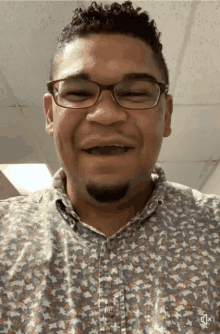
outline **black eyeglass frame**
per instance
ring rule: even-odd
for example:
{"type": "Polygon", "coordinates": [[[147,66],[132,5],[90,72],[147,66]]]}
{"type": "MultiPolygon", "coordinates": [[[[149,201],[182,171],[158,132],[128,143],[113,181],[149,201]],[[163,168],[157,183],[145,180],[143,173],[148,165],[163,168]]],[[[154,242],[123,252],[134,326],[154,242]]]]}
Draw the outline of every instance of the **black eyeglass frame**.
{"type": "MultiPolygon", "coordinates": [[[[58,79],[60,80],[56,80],[48,82],[47,81],[47,86],[48,92],[52,95],[54,100],[57,105],[63,108],[74,109],[85,109],[93,107],[97,102],[98,101],[103,90],[110,90],[115,101],[121,108],[128,109],[134,109],[132,108],[127,108],[123,107],[120,105],[115,97],[114,90],[115,86],[116,86],[121,82],[117,82],[116,84],[109,85],[105,85],[99,84],[96,82],[90,80],[76,79],[76,81],[83,81],[90,82],[96,84],[99,88],[99,94],[94,104],[88,107],[81,108],[77,108],[65,107],[58,104],[54,96],[53,87],[55,83],[63,81],[75,81],[72,79],[58,79]]],[[[149,108],[134,108],[138,110],[150,109],[154,108],[159,102],[160,98],[163,93],[167,94],[169,90],[169,86],[167,84],[159,82],[157,80],[149,79],[148,79],[144,81],[147,81],[152,82],[158,85],[159,87],[160,93],[157,101],[154,106],[153,106],[149,108]]]]}

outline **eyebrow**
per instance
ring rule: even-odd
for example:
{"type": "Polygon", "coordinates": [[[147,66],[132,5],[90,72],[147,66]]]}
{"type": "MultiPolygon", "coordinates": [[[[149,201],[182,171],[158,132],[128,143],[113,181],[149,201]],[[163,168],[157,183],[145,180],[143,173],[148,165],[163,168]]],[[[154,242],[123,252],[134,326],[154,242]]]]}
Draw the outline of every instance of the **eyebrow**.
{"type": "MultiPolygon", "coordinates": [[[[158,82],[158,80],[154,76],[147,73],[135,72],[125,74],[122,78],[122,80],[139,79],[145,78],[154,81],[158,82]]],[[[62,79],[77,79],[90,80],[92,81],[90,76],[89,74],[85,72],[81,72],[81,73],[72,74],[62,79]]]]}

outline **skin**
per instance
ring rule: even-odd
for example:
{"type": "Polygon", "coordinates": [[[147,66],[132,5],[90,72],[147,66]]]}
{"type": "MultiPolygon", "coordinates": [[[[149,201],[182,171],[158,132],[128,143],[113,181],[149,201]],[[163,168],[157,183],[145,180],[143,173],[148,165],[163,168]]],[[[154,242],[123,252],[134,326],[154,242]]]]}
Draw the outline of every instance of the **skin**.
{"type": "MultiPolygon", "coordinates": [[[[168,137],[171,133],[171,118],[173,110],[173,101],[171,95],[162,94],[157,106],[151,109],[143,110],[130,110],[119,107],[114,100],[110,91],[103,91],[97,103],[92,108],[78,110],[63,108],[56,105],[52,96],[48,93],[44,95],[43,101],[47,135],[53,136],[58,159],[67,176],[66,192],[76,212],[82,221],[104,233],[109,237],[130,221],[147,203],[153,193],[153,184],[151,180],[151,174],[156,163],[162,145],[163,137],[168,137]],[[81,151],[80,147],[88,135],[91,139],[93,134],[110,137],[119,135],[133,141],[137,147],[122,161],[116,160],[103,165],[81,151]]],[[[102,84],[113,84],[120,81],[124,74],[131,72],[142,72],[154,75],[159,82],[166,83],[155,62],[151,48],[139,39],[122,35],[97,35],[93,34],[85,38],[79,38],[68,44],[63,53],[57,59],[58,67],[53,80],[63,79],[70,74],[74,74],[79,71],[85,71],[89,73],[92,81],[102,84]]]]}

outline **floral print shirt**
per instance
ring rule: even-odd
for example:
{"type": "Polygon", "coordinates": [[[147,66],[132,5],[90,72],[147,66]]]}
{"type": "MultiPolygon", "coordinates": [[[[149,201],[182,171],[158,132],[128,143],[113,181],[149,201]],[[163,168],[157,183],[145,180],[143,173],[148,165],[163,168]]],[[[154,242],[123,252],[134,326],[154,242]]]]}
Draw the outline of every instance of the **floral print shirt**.
{"type": "Polygon", "coordinates": [[[156,164],[152,176],[155,187],[151,197],[141,211],[116,233],[109,237],[80,220],[66,194],[66,176],[62,168],[57,171],[49,188],[36,191],[27,196],[20,196],[0,201],[0,334],[155,334],[159,333],[186,334],[220,333],[220,196],[204,194],[192,188],[176,183],[167,181],[165,174],[160,165],[156,164]]]}

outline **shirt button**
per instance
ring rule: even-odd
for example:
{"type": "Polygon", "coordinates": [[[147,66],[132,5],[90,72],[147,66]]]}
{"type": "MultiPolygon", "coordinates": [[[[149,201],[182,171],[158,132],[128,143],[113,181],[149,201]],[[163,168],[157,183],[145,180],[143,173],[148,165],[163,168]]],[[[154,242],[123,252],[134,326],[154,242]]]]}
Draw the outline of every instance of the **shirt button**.
{"type": "Polygon", "coordinates": [[[110,243],[107,244],[107,248],[110,250],[112,250],[114,248],[114,244],[110,242],[110,243]]]}
{"type": "Polygon", "coordinates": [[[109,306],[108,309],[108,313],[110,316],[114,316],[116,311],[115,308],[115,306],[109,306]]]}

